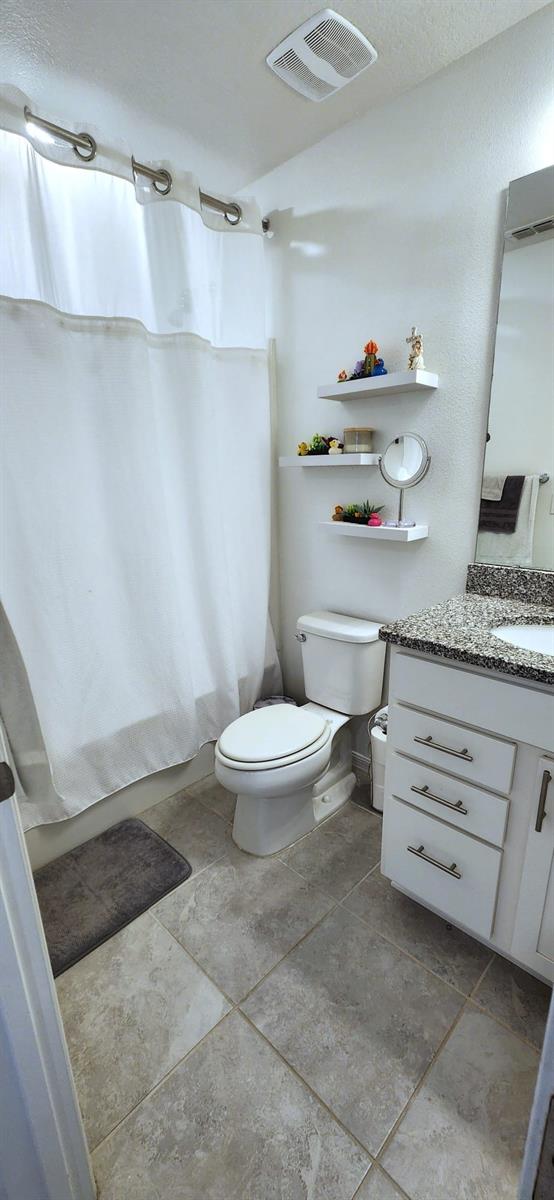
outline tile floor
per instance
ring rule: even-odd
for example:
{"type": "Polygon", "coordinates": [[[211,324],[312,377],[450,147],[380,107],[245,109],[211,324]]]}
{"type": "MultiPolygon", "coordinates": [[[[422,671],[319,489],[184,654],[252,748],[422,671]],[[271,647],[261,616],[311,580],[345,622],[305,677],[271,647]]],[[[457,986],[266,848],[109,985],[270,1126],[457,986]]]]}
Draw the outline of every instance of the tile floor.
{"type": "Polygon", "coordinates": [[[403,1200],[514,1200],[550,992],[547,988],[391,888],[379,873],[380,818],[351,803],[282,856],[261,860],[242,854],[230,839],[233,799],[211,776],[142,814],[143,819],[186,855],[194,867],[191,878],[57,980],[58,993],[101,1200],[403,1200]]]}

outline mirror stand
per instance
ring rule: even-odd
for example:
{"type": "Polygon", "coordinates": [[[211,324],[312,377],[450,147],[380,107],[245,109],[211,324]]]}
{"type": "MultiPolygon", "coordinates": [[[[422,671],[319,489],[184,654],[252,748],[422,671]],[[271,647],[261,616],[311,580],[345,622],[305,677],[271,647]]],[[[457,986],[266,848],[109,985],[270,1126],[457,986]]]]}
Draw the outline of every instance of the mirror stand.
{"type": "Polygon", "coordinates": [[[387,447],[379,462],[381,474],[389,485],[399,490],[399,498],[398,517],[396,522],[388,522],[399,527],[410,527],[416,525],[414,521],[404,521],[404,494],[406,489],[414,486],[422,480],[428,471],[431,460],[425,441],[417,434],[408,433],[397,436],[387,447]]]}
{"type": "MultiPolygon", "coordinates": [[[[404,498],[405,490],[404,488],[399,488],[399,500],[398,515],[397,522],[398,526],[404,525],[403,518],[404,498]]],[[[415,524],[415,522],[412,523],[415,524]]]]}

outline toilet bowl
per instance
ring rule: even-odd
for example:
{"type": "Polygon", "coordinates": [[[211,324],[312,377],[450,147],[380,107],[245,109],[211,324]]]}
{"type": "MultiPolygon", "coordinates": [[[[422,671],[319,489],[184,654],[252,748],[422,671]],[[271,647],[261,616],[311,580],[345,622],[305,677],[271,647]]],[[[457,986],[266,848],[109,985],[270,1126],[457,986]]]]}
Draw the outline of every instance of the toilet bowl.
{"type": "Polygon", "coordinates": [[[349,724],[351,716],[368,712],[380,701],[385,647],[378,639],[378,624],[341,614],[318,612],[300,618],[297,623],[297,636],[302,645],[305,684],[309,702],[301,707],[279,705],[258,709],[235,720],[223,732],[215,747],[215,774],[220,783],[237,796],[232,838],[241,849],[256,855],[274,854],[297,841],[343,804],[352,792],[356,781],[351,766],[351,738],[349,724]]]}
{"type": "Polygon", "coordinates": [[[348,723],[349,717],[326,710],[313,703],[299,708],[284,705],[258,710],[240,718],[227,729],[215,748],[215,773],[220,783],[238,796],[232,837],[240,848],[256,855],[272,854],[290,845],[309,832],[323,815],[329,815],[344,803],[356,784],[350,765],[350,737],[339,754],[336,733],[348,723]],[[334,772],[328,771],[334,758],[334,772]]]}

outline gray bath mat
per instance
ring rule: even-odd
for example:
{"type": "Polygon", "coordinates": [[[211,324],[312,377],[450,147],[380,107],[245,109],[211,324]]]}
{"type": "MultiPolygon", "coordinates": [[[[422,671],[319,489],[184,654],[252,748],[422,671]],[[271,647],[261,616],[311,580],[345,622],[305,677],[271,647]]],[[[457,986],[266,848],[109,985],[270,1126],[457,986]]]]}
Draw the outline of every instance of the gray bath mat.
{"type": "Polygon", "coordinates": [[[138,819],[126,819],[37,871],[35,875],[35,884],[54,976],[60,974],[113,935],[190,876],[192,869],[187,860],[155,832],[138,819]]]}

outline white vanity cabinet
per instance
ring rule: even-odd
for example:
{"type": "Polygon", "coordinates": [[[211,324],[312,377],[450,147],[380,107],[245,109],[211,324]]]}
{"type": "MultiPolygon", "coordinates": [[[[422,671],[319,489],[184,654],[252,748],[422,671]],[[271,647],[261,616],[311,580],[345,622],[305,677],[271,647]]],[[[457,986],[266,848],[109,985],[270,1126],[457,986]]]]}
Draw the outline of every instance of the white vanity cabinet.
{"type": "Polygon", "coordinates": [[[393,647],[392,646],[384,815],[382,871],[398,888],[550,982],[554,981],[554,694],[545,686],[393,647]]]}
{"type": "Polygon", "coordinates": [[[535,782],[534,795],[539,797],[536,815],[532,811],[528,835],[511,948],[514,956],[548,978],[554,980],[554,760],[547,757],[540,757],[535,782]]]}

